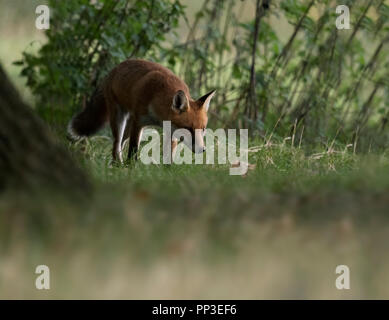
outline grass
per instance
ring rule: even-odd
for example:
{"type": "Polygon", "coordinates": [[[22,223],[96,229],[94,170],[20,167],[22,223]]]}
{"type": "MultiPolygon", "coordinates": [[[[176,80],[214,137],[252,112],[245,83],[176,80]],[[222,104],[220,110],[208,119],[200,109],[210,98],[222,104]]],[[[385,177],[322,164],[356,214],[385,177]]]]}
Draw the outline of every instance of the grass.
{"type": "Polygon", "coordinates": [[[387,252],[389,169],[388,154],[358,156],[343,148],[336,151],[311,154],[305,150],[291,147],[284,142],[265,145],[260,141],[252,141],[252,145],[261,146],[260,150],[250,154],[249,162],[256,165],[245,177],[228,175],[228,165],[213,166],[201,165],[146,166],[140,163],[119,167],[109,167],[110,139],[97,137],[70,148],[77,159],[82,162],[95,181],[96,194],[83,203],[71,203],[52,198],[36,203],[28,196],[3,196],[0,201],[1,218],[0,225],[1,244],[0,298],[271,298],[387,298],[389,293],[385,283],[388,264],[387,252]],[[35,266],[46,263],[51,269],[51,289],[45,292],[34,289],[35,266]],[[340,291],[335,288],[335,267],[341,264],[347,264],[351,270],[351,290],[340,291]]]}
{"type": "MultiPolygon", "coordinates": [[[[0,195],[0,298],[279,298],[389,298],[387,268],[388,262],[389,153],[357,155],[343,145],[321,146],[314,150],[291,145],[291,141],[274,139],[267,144],[262,141],[250,140],[250,147],[260,146],[256,152],[251,152],[249,162],[256,166],[245,176],[229,176],[229,165],[211,166],[201,165],[145,166],[140,163],[119,167],[109,167],[111,140],[103,137],[96,137],[68,149],[90,174],[95,184],[95,194],[81,201],[68,202],[58,195],[39,198],[34,194],[8,193],[0,195]],[[35,267],[42,264],[50,266],[51,290],[41,292],[35,288],[35,267]],[[351,273],[351,289],[340,291],[335,288],[335,267],[341,264],[349,265],[351,273]]],[[[3,64],[25,99],[30,102],[32,97],[12,63],[33,40],[44,41],[43,33],[33,28],[36,2],[0,0],[3,15],[0,26],[0,56],[3,64]]],[[[285,28],[280,24],[280,36],[288,36],[285,28]]],[[[249,6],[247,16],[253,17],[249,6]]]]}

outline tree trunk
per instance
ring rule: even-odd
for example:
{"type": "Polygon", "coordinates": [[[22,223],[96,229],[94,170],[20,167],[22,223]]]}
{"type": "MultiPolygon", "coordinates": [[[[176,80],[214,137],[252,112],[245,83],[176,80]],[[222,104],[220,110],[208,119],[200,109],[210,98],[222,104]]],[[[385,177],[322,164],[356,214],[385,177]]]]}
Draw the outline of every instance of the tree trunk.
{"type": "Polygon", "coordinates": [[[253,43],[251,55],[250,81],[249,83],[247,99],[246,100],[246,109],[245,113],[250,122],[247,124],[252,127],[257,120],[258,116],[258,106],[256,94],[255,67],[256,56],[260,22],[263,15],[264,11],[268,6],[270,1],[260,0],[256,0],[256,9],[254,25],[253,43]]]}
{"type": "Polygon", "coordinates": [[[0,63],[0,191],[11,189],[34,191],[59,191],[65,195],[85,193],[91,190],[87,177],[81,169],[77,167],[68,152],[62,147],[56,144],[45,125],[21,99],[18,93],[9,80],[0,63]]]}

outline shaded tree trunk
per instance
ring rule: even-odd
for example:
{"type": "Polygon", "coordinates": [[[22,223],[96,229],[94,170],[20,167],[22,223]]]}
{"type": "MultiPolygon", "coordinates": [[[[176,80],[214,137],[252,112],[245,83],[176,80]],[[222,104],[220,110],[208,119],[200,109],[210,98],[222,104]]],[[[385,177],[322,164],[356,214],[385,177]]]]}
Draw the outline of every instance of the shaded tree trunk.
{"type": "Polygon", "coordinates": [[[66,149],[56,144],[49,131],[45,125],[21,99],[18,93],[9,80],[0,63],[0,191],[7,189],[38,191],[59,191],[65,195],[85,193],[92,189],[85,174],[74,162],[66,149]]]}
{"type": "MultiPolygon", "coordinates": [[[[251,55],[250,79],[246,101],[246,106],[245,115],[249,121],[256,122],[258,118],[258,104],[256,94],[255,65],[256,59],[258,38],[259,32],[260,22],[264,14],[264,10],[268,9],[270,2],[269,0],[256,0],[256,10],[254,24],[253,43],[251,55]]],[[[253,123],[248,122],[248,125],[253,126],[253,123]]]]}

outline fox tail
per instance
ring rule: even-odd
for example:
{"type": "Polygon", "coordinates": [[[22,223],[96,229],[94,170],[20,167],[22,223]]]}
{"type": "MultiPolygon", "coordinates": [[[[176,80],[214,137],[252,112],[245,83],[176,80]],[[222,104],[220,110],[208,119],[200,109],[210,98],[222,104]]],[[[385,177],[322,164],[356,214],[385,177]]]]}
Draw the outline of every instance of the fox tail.
{"type": "Polygon", "coordinates": [[[108,119],[108,110],[104,96],[102,88],[97,88],[93,94],[86,107],[84,110],[74,116],[71,120],[68,125],[67,132],[68,139],[75,141],[79,140],[83,137],[89,136],[94,134],[100,129],[104,126],[108,119]]]}

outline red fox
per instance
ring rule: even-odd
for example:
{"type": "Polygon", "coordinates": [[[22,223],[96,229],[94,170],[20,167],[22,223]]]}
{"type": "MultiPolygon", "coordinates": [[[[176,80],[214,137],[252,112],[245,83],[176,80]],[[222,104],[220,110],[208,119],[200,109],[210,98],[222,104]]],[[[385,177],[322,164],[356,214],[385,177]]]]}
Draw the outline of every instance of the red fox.
{"type": "MultiPolygon", "coordinates": [[[[122,145],[129,137],[129,146],[128,157],[136,157],[143,128],[147,126],[162,126],[163,121],[171,121],[172,129],[184,128],[189,130],[192,135],[192,152],[200,153],[205,151],[203,135],[208,121],[207,113],[211,99],[214,95],[215,89],[195,101],[190,96],[188,86],[170,70],[157,63],[138,59],[130,59],[121,63],[112,70],[95,92],[84,110],[72,118],[68,126],[68,137],[73,140],[77,140],[84,136],[94,135],[109,120],[114,141],[112,153],[113,159],[122,162],[122,145]]],[[[172,138],[172,154],[177,144],[177,140],[172,138]]]]}

